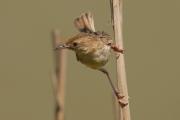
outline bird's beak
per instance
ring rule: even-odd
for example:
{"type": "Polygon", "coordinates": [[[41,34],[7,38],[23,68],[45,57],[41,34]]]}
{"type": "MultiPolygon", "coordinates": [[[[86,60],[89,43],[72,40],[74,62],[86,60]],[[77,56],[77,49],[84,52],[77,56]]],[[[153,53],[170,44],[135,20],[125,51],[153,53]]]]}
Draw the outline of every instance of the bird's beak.
{"type": "Polygon", "coordinates": [[[55,50],[64,49],[69,48],[69,46],[65,44],[60,44],[53,49],[55,50]]]}

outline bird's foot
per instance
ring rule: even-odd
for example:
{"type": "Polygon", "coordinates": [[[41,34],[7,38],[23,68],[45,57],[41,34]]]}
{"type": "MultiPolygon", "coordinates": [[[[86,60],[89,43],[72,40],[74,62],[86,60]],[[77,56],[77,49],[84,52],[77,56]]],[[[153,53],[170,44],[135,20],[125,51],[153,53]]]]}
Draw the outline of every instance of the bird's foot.
{"type": "Polygon", "coordinates": [[[119,46],[115,45],[112,44],[111,46],[111,50],[112,49],[116,52],[118,52],[122,54],[124,54],[124,49],[119,48],[119,46]]]}
{"type": "Polygon", "coordinates": [[[128,105],[129,104],[128,101],[128,97],[125,96],[120,94],[120,92],[117,92],[115,93],[118,100],[118,102],[122,108],[128,105]]]}

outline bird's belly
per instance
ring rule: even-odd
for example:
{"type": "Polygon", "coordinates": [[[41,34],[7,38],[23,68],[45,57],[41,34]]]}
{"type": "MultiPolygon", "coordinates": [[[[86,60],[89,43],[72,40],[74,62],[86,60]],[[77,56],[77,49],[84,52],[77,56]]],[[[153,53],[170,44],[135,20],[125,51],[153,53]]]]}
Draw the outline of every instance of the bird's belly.
{"type": "Polygon", "coordinates": [[[110,48],[103,48],[105,49],[95,51],[95,52],[90,53],[86,54],[80,53],[82,54],[77,54],[78,60],[83,64],[84,64],[89,67],[93,69],[98,69],[104,66],[108,61],[109,56],[110,52],[110,48]]]}
{"type": "Polygon", "coordinates": [[[79,61],[89,67],[94,69],[98,69],[105,65],[107,63],[108,59],[109,58],[104,58],[94,57],[94,58],[90,56],[87,55],[87,56],[80,57],[79,60],[79,61]]]}

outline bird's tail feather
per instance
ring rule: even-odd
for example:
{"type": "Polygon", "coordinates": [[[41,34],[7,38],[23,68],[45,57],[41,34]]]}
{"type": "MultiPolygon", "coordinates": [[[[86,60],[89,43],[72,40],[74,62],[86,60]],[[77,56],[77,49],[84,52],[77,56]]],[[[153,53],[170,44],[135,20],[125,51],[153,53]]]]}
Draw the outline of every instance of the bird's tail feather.
{"type": "Polygon", "coordinates": [[[94,21],[93,16],[89,11],[88,13],[84,13],[80,16],[75,19],[74,22],[75,27],[81,32],[95,32],[94,21]]]}

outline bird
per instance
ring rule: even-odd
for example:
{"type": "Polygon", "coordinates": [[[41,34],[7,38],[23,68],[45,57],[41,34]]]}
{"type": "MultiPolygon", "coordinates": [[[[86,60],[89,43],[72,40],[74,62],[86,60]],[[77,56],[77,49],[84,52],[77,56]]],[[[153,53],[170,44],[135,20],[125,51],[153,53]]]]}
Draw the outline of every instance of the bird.
{"type": "Polygon", "coordinates": [[[96,70],[100,71],[105,74],[108,78],[110,84],[115,95],[118,99],[119,103],[123,106],[127,104],[122,101],[123,96],[120,95],[118,90],[115,88],[108,72],[104,67],[107,63],[112,52],[119,53],[118,55],[119,57],[119,54],[124,54],[124,49],[118,47],[113,41],[110,35],[103,31],[96,31],[94,25],[94,21],[93,16],[91,12],[85,12],[87,13],[82,13],[81,15],[74,19],[74,24],[77,29],[78,29],[79,33],[70,38],[64,43],[59,43],[55,48],[56,51],[60,49],[68,49],[74,51],[76,55],[77,61],[78,61],[90,68],[96,70]]]}

